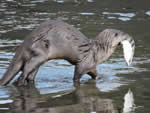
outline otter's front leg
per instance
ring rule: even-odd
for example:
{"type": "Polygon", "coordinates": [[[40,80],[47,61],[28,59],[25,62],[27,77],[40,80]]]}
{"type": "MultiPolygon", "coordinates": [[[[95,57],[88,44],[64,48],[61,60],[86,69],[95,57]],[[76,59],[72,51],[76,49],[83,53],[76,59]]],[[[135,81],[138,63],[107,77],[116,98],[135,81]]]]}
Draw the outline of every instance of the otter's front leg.
{"type": "Polygon", "coordinates": [[[29,74],[26,80],[28,81],[26,82],[34,82],[35,78],[35,76],[36,76],[39,69],[39,67],[37,68],[29,74]]]}
{"type": "Polygon", "coordinates": [[[94,68],[90,70],[87,74],[89,74],[92,78],[93,79],[97,79],[95,78],[99,76],[99,75],[96,69],[96,67],[94,67],[94,68]]]}
{"type": "Polygon", "coordinates": [[[85,75],[85,70],[86,69],[82,68],[81,64],[79,64],[75,66],[74,76],[73,80],[75,88],[76,87],[80,85],[80,78],[81,78],[84,73],[85,75]]]}
{"type": "Polygon", "coordinates": [[[79,86],[80,84],[80,79],[83,75],[87,73],[88,74],[94,79],[97,78],[95,77],[99,75],[98,74],[96,70],[96,67],[92,65],[87,65],[86,63],[88,62],[83,62],[82,64],[82,62],[78,64],[75,66],[74,79],[73,77],[74,84],[75,86],[79,86]]]}

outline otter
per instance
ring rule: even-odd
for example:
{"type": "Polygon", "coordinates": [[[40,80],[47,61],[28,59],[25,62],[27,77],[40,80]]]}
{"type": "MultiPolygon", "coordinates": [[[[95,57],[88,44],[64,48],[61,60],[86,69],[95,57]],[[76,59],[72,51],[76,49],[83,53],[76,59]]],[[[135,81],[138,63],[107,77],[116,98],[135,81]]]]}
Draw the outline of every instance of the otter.
{"type": "Polygon", "coordinates": [[[89,39],[83,34],[78,30],[71,25],[68,24],[62,21],[54,20],[49,20],[43,23],[26,37],[23,43],[17,48],[16,53],[11,62],[7,70],[0,81],[1,86],[2,85],[6,85],[15,77],[18,72],[22,71],[22,72],[21,76],[17,79],[18,83],[18,85],[24,85],[27,81],[27,83],[30,81],[34,81],[36,75],[40,66],[49,60],[56,59],[62,59],[66,60],[72,64],[73,65],[75,65],[74,77],[73,78],[74,83],[80,83],[80,79],[82,75],[87,74],[91,76],[95,80],[98,75],[98,71],[97,73],[96,67],[97,65],[102,63],[108,59],[112,54],[118,45],[121,44],[123,45],[125,58],[127,64],[130,64],[132,61],[135,45],[133,38],[127,33],[125,33],[119,30],[113,29],[106,29],[98,34],[98,36],[94,39],[89,39]]]}

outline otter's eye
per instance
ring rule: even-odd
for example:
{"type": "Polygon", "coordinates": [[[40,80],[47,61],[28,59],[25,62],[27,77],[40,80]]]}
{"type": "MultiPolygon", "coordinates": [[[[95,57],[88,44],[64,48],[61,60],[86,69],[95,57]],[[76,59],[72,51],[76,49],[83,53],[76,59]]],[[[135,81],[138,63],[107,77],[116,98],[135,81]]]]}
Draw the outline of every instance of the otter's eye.
{"type": "Polygon", "coordinates": [[[118,35],[118,33],[115,33],[115,37],[119,36],[118,35]]]}

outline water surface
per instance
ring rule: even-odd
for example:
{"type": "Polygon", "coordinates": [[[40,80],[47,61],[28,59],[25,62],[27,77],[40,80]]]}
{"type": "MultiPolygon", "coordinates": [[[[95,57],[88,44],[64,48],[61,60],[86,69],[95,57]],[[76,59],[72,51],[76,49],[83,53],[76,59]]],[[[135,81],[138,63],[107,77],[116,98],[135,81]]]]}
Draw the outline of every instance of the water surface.
{"type": "Polygon", "coordinates": [[[0,77],[2,76],[9,64],[15,52],[16,47],[20,45],[28,34],[35,28],[40,25],[40,23],[49,19],[54,19],[58,18],[72,25],[81,31],[89,38],[94,38],[101,31],[107,28],[113,28],[122,30],[128,33],[134,37],[136,44],[135,55],[132,66],[128,67],[125,62],[123,56],[122,48],[118,48],[109,60],[102,64],[97,66],[97,69],[103,77],[102,79],[97,78],[97,81],[92,81],[88,75],[86,75],[81,79],[81,88],[75,88],[72,81],[74,69],[74,66],[70,65],[67,61],[61,60],[57,60],[50,61],[42,66],[41,67],[36,77],[36,82],[26,87],[16,87],[12,85],[0,88],[0,113],[24,113],[22,112],[31,113],[69,113],[70,111],[73,113],[90,113],[95,112],[99,113],[102,108],[110,108],[109,110],[103,109],[106,112],[116,111],[117,112],[122,111],[124,94],[128,91],[129,87],[133,92],[136,106],[140,106],[135,109],[135,113],[150,113],[150,102],[149,104],[150,96],[150,74],[149,70],[150,64],[150,48],[149,39],[150,35],[149,31],[150,21],[150,10],[149,6],[150,2],[146,0],[139,1],[135,0],[130,1],[110,0],[109,1],[103,0],[19,0],[21,1],[13,0],[1,0],[0,3],[0,77]]]}

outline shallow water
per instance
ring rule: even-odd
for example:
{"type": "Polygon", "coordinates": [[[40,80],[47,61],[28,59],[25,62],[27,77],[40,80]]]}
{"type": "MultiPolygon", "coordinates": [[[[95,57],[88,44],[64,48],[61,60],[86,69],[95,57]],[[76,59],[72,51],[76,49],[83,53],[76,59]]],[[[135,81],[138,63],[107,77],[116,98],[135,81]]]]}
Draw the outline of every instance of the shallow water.
{"type": "Polygon", "coordinates": [[[150,50],[149,39],[150,35],[149,31],[150,21],[150,10],[149,6],[150,2],[146,0],[139,1],[135,0],[130,1],[110,0],[109,1],[103,0],[19,0],[21,1],[13,0],[0,0],[0,77],[2,76],[9,64],[14,54],[16,48],[33,29],[40,25],[40,23],[46,20],[59,18],[79,29],[82,32],[89,38],[94,38],[101,30],[108,28],[113,28],[122,30],[128,33],[134,37],[136,43],[135,56],[132,64],[129,68],[124,61],[122,49],[118,48],[109,60],[102,64],[97,66],[97,69],[103,77],[102,79],[97,78],[97,81],[92,81],[88,75],[86,75],[81,79],[81,88],[74,88],[72,80],[73,76],[74,66],[70,65],[67,61],[61,60],[57,60],[50,61],[42,66],[36,77],[36,82],[26,87],[16,87],[10,84],[9,86],[0,88],[0,113],[66,113],[77,113],[89,113],[96,112],[98,113],[105,107],[99,108],[107,103],[111,109],[106,112],[118,111],[122,111],[123,105],[123,97],[130,87],[134,95],[136,106],[135,113],[150,113],[150,102],[149,104],[150,96],[150,73],[149,69],[150,65],[150,50]]]}

